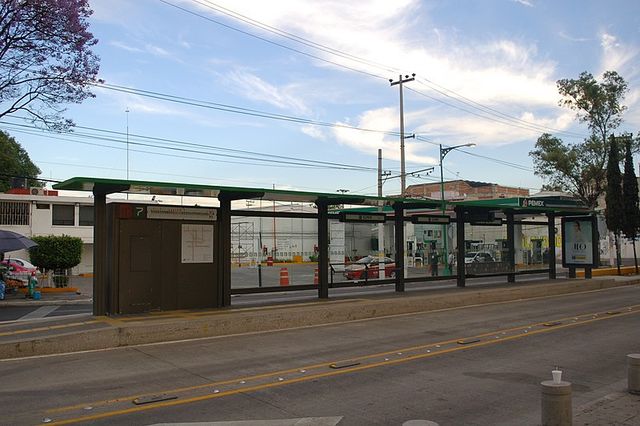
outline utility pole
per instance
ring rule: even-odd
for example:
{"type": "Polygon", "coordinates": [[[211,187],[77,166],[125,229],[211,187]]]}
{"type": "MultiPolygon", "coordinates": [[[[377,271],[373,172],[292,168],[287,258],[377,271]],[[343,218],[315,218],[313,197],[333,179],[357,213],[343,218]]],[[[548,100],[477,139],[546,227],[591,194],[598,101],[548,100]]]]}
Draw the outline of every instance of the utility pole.
{"type": "Polygon", "coordinates": [[[403,100],[403,92],[402,88],[403,83],[406,83],[415,80],[415,72],[411,76],[407,75],[404,76],[400,75],[398,81],[393,82],[393,79],[389,79],[390,86],[399,85],[400,103],[400,141],[401,163],[401,197],[405,197],[406,184],[405,165],[404,128],[403,100]]]}
{"type": "MultiPolygon", "coordinates": [[[[386,273],[384,263],[384,223],[378,223],[378,245],[379,269],[382,279],[386,278],[386,273]]],[[[382,149],[378,149],[378,197],[382,197],[383,195],[382,187],[383,183],[382,158],[382,149]]],[[[379,205],[378,210],[383,213],[384,206],[379,205]]]]}

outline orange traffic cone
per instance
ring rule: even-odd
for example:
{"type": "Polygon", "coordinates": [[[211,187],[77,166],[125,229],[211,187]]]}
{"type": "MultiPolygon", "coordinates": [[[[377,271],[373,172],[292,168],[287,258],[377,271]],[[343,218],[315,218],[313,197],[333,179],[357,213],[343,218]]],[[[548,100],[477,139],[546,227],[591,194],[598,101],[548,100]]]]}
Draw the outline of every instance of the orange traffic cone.
{"type": "Polygon", "coordinates": [[[288,286],[289,284],[289,278],[288,269],[286,268],[281,268],[280,271],[280,286],[288,286]]]}

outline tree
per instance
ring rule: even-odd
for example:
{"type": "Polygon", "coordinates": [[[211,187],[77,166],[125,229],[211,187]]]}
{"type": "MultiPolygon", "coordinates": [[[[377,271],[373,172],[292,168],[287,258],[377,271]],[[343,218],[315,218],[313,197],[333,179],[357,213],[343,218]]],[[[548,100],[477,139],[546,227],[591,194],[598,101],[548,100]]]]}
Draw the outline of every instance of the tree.
{"type": "Polygon", "coordinates": [[[606,196],[606,205],[605,216],[608,229],[614,234],[616,251],[616,263],[618,270],[618,274],[620,274],[620,250],[619,243],[620,235],[623,229],[624,221],[623,217],[624,211],[622,193],[622,177],[620,171],[619,164],[620,160],[617,139],[612,135],[609,142],[610,149],[608,158],[607,171],[606,175],[607,179],[606,196]]]}
{"type": "Polygon", "coordinates": [[[42,172],[31,160],[28,154],[14,138],[0,130],[0,192],[5,192],[12,187],[11,182],[12,178],[24,177],[27,181],[27,186],[43,186],[36,178],[42,172]]]}
{"type": "Polygon", "coordinates": [[[3,0],[0,4],[0,118],[18,112],[27,113],[32,120],[50,127],[69,127],[73,122],[63,119],[62,114],[65,110],[61,105],[68,103],[80,103],[86,98],[95,96],[89,91],[89,86],[102,81],[97,78],[99,67],[99,59],[90,49],[98,42],[88,30],[88,18],[93,13],[86,0],[3,0]]]}
{"type": "MultiPolygon", "coordinates": [[[[590,136],[581,143],[575,144],[565,144],[562,140],[547,133],[540,136],[534,150],[529,153],[533,158],[535,174],[541,176],[548,181],[548,186],[570,192],[580,199],[590,208],[595,208],[599,197],[604,193],[606,181],[606,166],[610,149],[608,135],[622,123],[622,113],[627,109],[621,103],[628,89],[625,80],[614,71],[608,71],[603,74],[602,82],[597,82],[591,74],[586,72],[581,73],[578,79],[565,79],[557,81],[558,92],[563,97],[559,102],[559,106],[564,106],[576,111],[578,121],[586,123],[591,132],[590,136]]],[[[636,151],[639,143],[636,139],[632,149],[636,151]]]]}
{"type": "Polygon", "coordinates": [[[634,169],[631,145],[631,135],[624,136],[625,152],[624,170],[623,181],[623,201],[624,205],[623,226],[622,230],[626,237],[632,240],[634,255],[634,260],[636,275],[638,272],[638,265],[635,241],[638,236],[638,232],[640,228],[640,213],[638,187],[638,183],[634,169]]]}
{"type": "Polygon", "coordinates": [[[32,238],[38,245],[29,249],[31,262],[36,266],[44,270],[52,270],[56,271],[56,275],[60,275],[64,270],[64,276],[57,279],[54,278],[57,286],[66,286],[68,282],[67,270],[76,266],[81,262],[82,244],[82,239],[78,237],[72,237],[67,235],[57,236],[52,235],[48,236],[37,236],[32,238]]]}

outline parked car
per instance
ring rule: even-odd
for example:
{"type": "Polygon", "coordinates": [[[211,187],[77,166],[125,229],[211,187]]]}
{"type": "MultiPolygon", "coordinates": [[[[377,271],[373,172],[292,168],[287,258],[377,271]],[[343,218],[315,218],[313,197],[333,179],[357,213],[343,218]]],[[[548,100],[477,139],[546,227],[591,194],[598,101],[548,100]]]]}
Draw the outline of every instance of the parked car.
{"type": "MultiPolygon", "coordinates": [[[[378,256],[368,255],[345,267],[344,274],[345,278],[352,280],[379,278],[380,274],[380,265],[378,256]]],[[[385,277],[389,278],[395,276],[395,264],[394,260],[388,257],[384,257],[384,267],[385,277]]]]}
{"type": "Polygon", "coordinates": [[[490,253],[486,252],[478,251],[480,252],[465,252],[465,264],[476,263],[484,263],[495,262],[495,260],[490,253]]]}
{"type": "Polygon", "coordinates": [[[29,275],[33,272],[38,272],[37,267],[25,260],[17,258],[9,258],[2,260],[1,264],[10,269],[10,273],[18,275],[29,275]]]}

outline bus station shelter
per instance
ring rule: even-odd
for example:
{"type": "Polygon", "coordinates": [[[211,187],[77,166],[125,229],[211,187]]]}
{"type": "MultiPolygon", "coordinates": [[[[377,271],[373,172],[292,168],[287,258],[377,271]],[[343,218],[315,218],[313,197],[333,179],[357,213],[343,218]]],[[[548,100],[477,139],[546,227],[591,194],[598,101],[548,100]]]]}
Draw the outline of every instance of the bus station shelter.
{"type": "MultiPolygon", "coordinates": [[[[456,252],[458,266],[455,278],[459,287],[465,287],[465,280],[475,275],[465,265],[465,227],[483,225],[506,226],[506,254],[502,260],[505,268],[488,274],[507,276],[508,283],[516,278],[514,231],[517,226],[529,222],[524,218],[537,217],[536,224],[544,223],[548,229],[549,241],[555,241],[556,218],[568,216],[589,216],[591,212],[573,202],[562,200],[524,198],[481,201],[448,202],[443,216],[441,200],[385,197],[177,183],[78,177],[53,185],[56,190],[90,191],[94,198],[94,315],[115,315],[160,310],[164,311],[205,308],[221,308],[230,306],[232,293],[303,290],[315,290],[321,299],[329,298],[329,288],[349,286],[354,283],[332,283],[329,250],[329,222],[390,223],[393,227],[395,269],[392,277],[378,280],[373,284],[394,283],[396,292],[405,292],[405,282],[451,279],[451,276],[405,278],[405,223],[454,223],[458,245],[456,252]],[[233,290],[231,284],[231,240],[232,216],[303,218],[317,220],[317,284],[312,283],[288,286],[233,290]],[[203,197],[218,200],[213,207],[158,204],[143,200],[118,198],[110,194],[136,194],[152,196],[203,197]],[[239,207],[238,201],[257,199],[273,202],[309,203],[315,207],[313,212],[250,211],[239,207]],[[345,206],[369,208],[367,212],[344,211],[345,206]]],[[[550,261],[547,270],[550,278],[556,278],[555,261],[550,261]]],[[[550,244],[551,258],[555,260],[555,244],[550,244]]]]}

